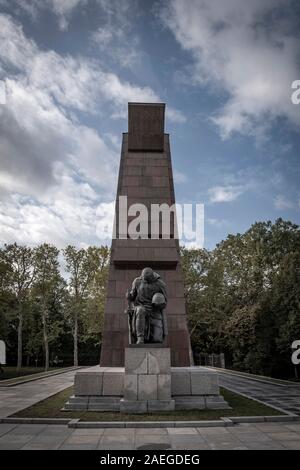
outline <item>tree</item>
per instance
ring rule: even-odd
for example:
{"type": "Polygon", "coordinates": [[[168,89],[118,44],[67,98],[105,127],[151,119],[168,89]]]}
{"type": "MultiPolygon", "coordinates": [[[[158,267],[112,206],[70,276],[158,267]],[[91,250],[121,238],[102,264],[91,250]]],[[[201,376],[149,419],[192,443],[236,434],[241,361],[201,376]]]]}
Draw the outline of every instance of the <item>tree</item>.
{"type": "Polygon", "coordinates": [[[280,363],[272,361],[274,370],[281,366],[286,369],[290,366],[291,346],[293,341],[300,338],[300,252],[292,252],[285,255],[279,267],[278,273],[268,297],[268,302],[270,314],[274,318],[274,322],[276,330],[275,345],[281,358],[280,363]]]}
{"type": "MultiPolygon", "coordinates": [[[[99,299],[95,294],[99,285],[98,281],[102,279],[101,277],[106,268],[108,260],[108,249],[105,247],[89,247],[86,249],[79,249],[69,245],[63,251],[66,264],[66,269],[70,276],[68,285],[70,293],[70,308],[72,323],[72,327],[74,350],[74,366],[78,366],[78,349],[79,327],[79,323],[85,315],[85,322],[87,325],[87,316],[85,313],[88,297],[94,292],[94,299],[99,299]]],[[[92,308],[95,313],[99,305],[95,301],[92,308]]],[[[103,286],[100,281],[101,288],[100,293],[100,298],[104,295],[102,290],[103,286]]],[[[91,301],[88,305],[91,312],[91,301]]]]}
{"type": "Polygon", "coordinates": [[[0,249],[0,339],[4,340],[7,344],[9,333],[9,328],[10,320],[9,316],[15,302],[14,296],[12,294],[9,290],[9,285],[8,281],[9,277],[10,266],[4,262],[3,250],[0,249]]]}
{"type": "Polygon", "coordinates": [[[220,337],[222,333],[222,324],[226,309],[226,287],[224,283],[224,271],[222,263],[214,257],[213,253],[206,250],[181,248],[182,269],[183,267],[185,295],[190,333],[192,346],[204,352],[210,353],[219,351],[220,347],[220,337]]]}
{"type": "Polygon", "coordinates": [[[35,255],[34,259],[36,275],[32,293],[33,297],[38,304],[42,322],[43,340],[45,355],[45,370],[49,370],[49,345],[59,334],[61,330],[61,318],[55,318],[55,307],[59,304],[64,293],[65,284],[59,272],[59,264],[58,259],[59,251],[55,246],[47,244],[42,244],[35,249],[35,255]]]}
{"type": "Polygon", "coordinates": [[[94,246],[92,256],[98,260],[97,266],[88,288],[87,300],[83,312],[83,339],[88,341],[92,340],[95,344],[99,344],[103,327],[105,298],[106,294],[108,271],[110,252],[109,248],[105,246],[95,248],[94,246]]]}
{"type": "Polygon", "coordinates": [[[18,320],[17,333],[18,342],[17,351],[17,369],[19,373],[22,366],[22,355],[23,351],[22,344],[23,322],[24,307],[28,297],[30,289],[35,277],[35,272],[33,260],[34,258],[34,251],[28,247],[18,245],[16,243],[12,244],[6,244],[0,253],[1,259],[1,263],[7,266],[6,275],[7,273],[6,279],[7,291],[15,298],[16,304],[17,322],[18,320]]]}
{"type": "Polygon", "coordinates": [[[233,367],[258,373],[283,375],[290,367],[291,342],[300,336],[299,264],[300,250],[300,234],[299,227],[291,222],[279,219],[274,222],[268,221],[255,223],[243,234],[230,235],[210,252],[203,250],[181,250],[185,287],[185,293],[192,345],[204,352],[225,352],[227,363],[231,363],[233,367]]]}

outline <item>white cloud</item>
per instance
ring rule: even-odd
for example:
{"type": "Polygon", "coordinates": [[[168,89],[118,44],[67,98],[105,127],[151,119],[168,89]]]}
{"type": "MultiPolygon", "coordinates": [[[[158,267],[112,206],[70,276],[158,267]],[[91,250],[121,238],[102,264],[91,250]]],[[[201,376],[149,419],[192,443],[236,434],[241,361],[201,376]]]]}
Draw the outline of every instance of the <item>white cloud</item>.
{"type": "Polygon", "coordinates": [[[74,9],[80,5],[82,8],[87,2],[87,0],[48,0],[48,2],[51,9],[52,6],[53,11],[57,16],[58,17],[59,25],[62,30],[66,30],[68,27],[69,20],[72,13],[74,9]]]}
{"type": "Polygon", "coordinates": [[[102,203],[98,205],[96,212],[97,221],[96,226],[96,232],[99,239],[104,240],[108,243],[111,238],[113,232],[113,228],[115,208],[115,201],[110,201],[112,202],[102,203]]]}
{"type": "Polygon", "coordinates": [[[194,60],[194,64],[191,82],[203,85],[208,85],[211,89],[226,93],[227,98],[223,107],[217,111],[212,120],[218,127],[223,138],[228,138],[234,132],[249,134],[261,138],[272,122],[279,117],[287,118],[292,125],[300,125],[300,115],[297,108],[291,104],[291,82],[300,76],[299,64],[297,60],[299,40],[296,36],[296,27],[292,2],[288,0],[252,0],[248,2],[241,0],[229,0],[222,2],[218,0],[171,0],[167,8],[163,9],[162,18],[184,50],[191,51],[194,60]]]}
{"type": "Polygon", "coordinates": [[[69,22],[72,14],[75,8],[79,6],[83,7],[87,4],[88,0],[20,0],[0,0],[0,5],[7,7],[13,8],[15,14],[21,14],[25,13],[34,19],[37,19],[41,12],[47,10],[51,11],[56,15],[60,29],[64,31],[64,30],[68,29],[69,22]]]}
{"type": "Polygon", "coordinates": [[[186,122],[186,118],[180,110],[177,110],[171,107],[167,106],[166,111],[166,117],[172,121],[176,123],[184,123],[186,122]]]}
{"type": "Polygon", "coordinates": [[[71,120],[55,104],[47,92],[26,84],[24,79],[17,80],[7,80],[7,105],[0,107],[1,165],[0,184],[8,191],[13,191],[38,197],[45,193],[47,187],[57,184],[57,175],[54,170],[56,162],[62,162],[78,175],[96,184],[99,190],[108,189],[114,184],[116,176],[117,160],[117,154],[115,150],[107,146],[104,141],[95,130],[87,127],[71,120]]]}
{"type": "Polygon", "coordinates": [[[126,116],[127,101],[156,101],[158,97],[151,88],[137,86],[121,80],[117,75],[102,70],[98,63],[79,57],[63,56],[53,51],[41,51],[35,42],[27,38],[19,24],[6,15],[0,15],[0,67],[6,87],[6,104],[0,106],[1,163],[0,174],[0,222],[1,242],[15,241],[32,244],[48,241],[63,247],[68,242],[79,244],[101,242],[97,236],[97,207],[115,196],[117,170],[120,150],[116,136],[108,133],[100,136],[96,130],[82,123],[78,111],[101,114],[103,108],[106,114],[126,116]]]}
{"type": "Polygon", "coordinates": [[[228,225],[228,221],[224,219],[210,218],[206,218],[205,221],[210,225],[214,227],[220,228],[221,227],[228,225]]]}
{"type": "MultiPolygon", "coordinates": [[[[54,98],[61,106],[88,112],[96,112],[100,107],[101,100],[112,104],[114,116],[126,116],[127,105],[128,101],[161,101],[156,93],[149,87],[137,86],[126,81],[121,81],[116,74],[104,71],[97,62],[80,57],[62,56],[53,51],[40,51],[34,42],[25,37],[21,27],[8,16],[0,15],[0,38],[1,42],[0,59],[5,67],[14,67],[25,76],[26,85],[40,91],[45,91],[49,99],[54,98]]],[[[171,110],[171,120],[173,113],[175,122],[181,118],[179,111],[171,110]]]]}
{"type": "Polygon", "coordinates": [[[175,169],[173,171],[173,175],[175,183],[179,184],[188,182],[187,181],[187,176],[183,173],[175,169]]]}
{"type": "Polygon", "coordinates": [[[132,69],[134,72],[137,66],[141,65],[144,55],[140,46],[139,37],[133,32],[138,10],[134,9],[135,2],[130,2],[124,1],[122,2],[110,2],[110,10],[102,6],[101,23],[96,30],[90,33],[91,43],[97,53],[101,52],[101,55],[105,55],[106,60],[110,62],[112,61],[119,66],[132,69]]]}
{"type": "Polygon", "coordinates": [[[236,200],[244,191],[241,186],[214,186],[216,187],[209,188],[208,192],[209,198],[210,203],[229,202],[236,200]]]}
{"type": "MultiPolygon", "coordinates": [[[[0,14],[0,72],[6,88],[6,104],[0,106],[1,165],[0,170],[0,242],[16,241],[31,244],[47,241],[63,246],[69,242],[79,244],[100,243],[99,233],[107,243],[107,232],[98,228],[99,209],[115,196],[117,171],[120,151],[120,137],[108,132],[101,135],[93,128],[86,125],[81,119],[81,112],[88,114],[97,114],[97,118],[126,117],[128,101],[161,101],[150,87],[138,86],[122,80],[115,74],[103,69],[96,61],[77,56],[61,55],[52,50],[41,50],[34,41],[26,37],[21,26],[8,15],[0,14]]],[[[170,109],[175,121],[182,120],[180,111],[170,109]]]]}
{"type": "Polygon", "coordinates": [[[122,0],[122,3],[118,0],[0,0],[0,5],[10,9],[16,15],[20,16],[26,14],[30,17],[35,20],[39,19],[40,15],[45,12],[55,14],[59,27],[62,31],[66,31],[69,27],[72,16],[76,11],[84,14],[87,6],[97,7],[105,21],[109,25],[117,24],[124,27],[130,24],[130,19],[136,11],[136,0],[122,0]]]}
{"type": "Polygon", "coordinates": [[[274,207],[279,210],[287,210],[293,208],[294,204],[287,198],[283,195],[277,195],[275,198],[274,203],[274,207]]]}

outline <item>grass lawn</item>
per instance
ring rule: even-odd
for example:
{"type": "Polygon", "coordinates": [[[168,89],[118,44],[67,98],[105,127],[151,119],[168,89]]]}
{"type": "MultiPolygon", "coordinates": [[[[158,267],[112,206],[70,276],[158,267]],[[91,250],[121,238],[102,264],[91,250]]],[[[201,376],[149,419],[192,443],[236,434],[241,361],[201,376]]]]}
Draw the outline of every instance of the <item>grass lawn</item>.
{"type": "Polygon", "coordinates": [[[18,417],[39,418],[79,418],[83,421],[161,421],[176,420],[180,421],[205,420],[217,419],[221,417],[240,416],[247,416],[280,415],[281,413],[274,409],[242,396],[229,391],[225,389],[221,389],[221,393],[232,408],[231,410],[192,410],[184,411],[164,412],[149,414],[127,414],[114,412],[70,411],[61,411],[61,409],[69,398],[73,393],[73,387],[70,387],[49,398],[19,412],[12,416],[18,417]]]}
{"type": "MultiPolygon", "coordinates": [[[[42,367],[22,367],[19,374],[17,372],[17,367],[2,366],[4,372],[0,377],[0,381],[18,377],[21,377],[29,375],[38,374],[45,372],[45,369],[42,367]]],[[[48,371],[50,372],[55,370],[58,368],[56,367],[50,367],[48,371]]]]}

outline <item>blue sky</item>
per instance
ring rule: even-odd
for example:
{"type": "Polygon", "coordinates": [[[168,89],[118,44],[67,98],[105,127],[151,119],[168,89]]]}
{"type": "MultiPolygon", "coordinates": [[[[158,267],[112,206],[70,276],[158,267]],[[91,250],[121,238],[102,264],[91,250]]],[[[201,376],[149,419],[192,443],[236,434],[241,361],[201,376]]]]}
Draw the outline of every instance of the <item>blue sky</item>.
{"type": "Polygon", "coordinates": [[[127,101],[165,101],[167,106],[166,131],[170,133],[177,202],[205,203],[205,247],[212,248],[230,233],[243,232],[254,222],[282,217],[299,224],[300,206],[300,140],[299,136],[300,106],[291,103],[291,83],[300,78],[299,34],[300,2],[285,0],[168,0],[162,1],[118,0],[0,0],[0,76],[6,92],[6,103],[0,105],[0,242],[39,243],[46,241],[62,247],[69,243],[80,245],[108,243],[103,227],[112,216],[120,151],[121,134],[127,130],[127,101]]]}

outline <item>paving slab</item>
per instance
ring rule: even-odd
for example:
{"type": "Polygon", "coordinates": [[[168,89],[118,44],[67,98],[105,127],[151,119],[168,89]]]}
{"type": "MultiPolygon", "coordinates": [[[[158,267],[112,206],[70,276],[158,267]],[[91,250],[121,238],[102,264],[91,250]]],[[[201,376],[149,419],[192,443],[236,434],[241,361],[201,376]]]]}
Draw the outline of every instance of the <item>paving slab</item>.
{"type": "Polygon", "coordinates": [[[299,433],[300,433],[300,423],[296,424],[296,423],[294,424],[285,424],[284,428],[290,430],[295,431],[299,433]]]}
{"type": "Polygon", "coordinates": [[[188,444],[185,443],[184,445],[180,444],[172,443],[172,449],[175,450],[210,450],[210,449],[209,445],[205,443],[201,443],[193,444],[192,443],[188,444]]]}
{"type": "MultiPolygon", "coordinates": [[[[136,428],[135,430],[135,434],[138,435],[146,435],[144,434],[153,435],[167,435],[168,433],[168,429],[166,428],[136,428]]],[[[173,427],[172,429],[174,429],[173,427]]]]}
{"type": "Polygon", "coordinates": [[[172,435],[177,435],[175,434],[184,435],[198,435],[197,429],[195,428],[185,428],[175,427],[173,428],[167,428],[169,434],[172,435]]]}
{"type": "Polygon", "coordinates": [[[29,450],[37,449],[86,450],[98,449],[107,450],[127,450],[136,449],[145,446],[152,449],[167,448],[176,450],[227,449],[245,450],[250,449],[300,449],[300,424],[277,423],[273,425],[269,423],[247,424],[235,425],[231,427],[191,427],[187,428],[177,427],[163,428],[157,427],[145,428],[141,427],[121,428],[69,428],[65,425],[28,425],[0,423],[0,449],[29,450]]]}
{"type": "Polygon", "coordinates": [[[0,431],[0,437],[4,435],[10,431],[11,431],[17,426],[16,424],[2,423],[1,422],[0,431]]]}
{"type": "Polygon", "coordinates": [[[282,444],[283,447],[287,449],[294,450],[300,450],[300,441],[283,441],[282,444]]]}
{"type": "Polygon", "coordinates": [[[273,406],[282,410],[288,413],[292,413],[300,417],[300,384],[286,383],[278,383],[258,380],[250,374],[243,377],[227,370],[223,372],[222,369],[218,369],[219,385],[234,392],[243,394],[249,397],[257,400],[269,406],[273,406]]]}
{"type": "MultiPolygon", "coordinates": [[[[67,372],[39,379],[7,388],[0,388],[0,400],[1,404],[0,411],[0,419],[9,416],[53,395],[73,385],[76,370],[72,370],[67,372]]],[[[82,372],[87,369],[81,369],[82,372]]]]}

